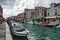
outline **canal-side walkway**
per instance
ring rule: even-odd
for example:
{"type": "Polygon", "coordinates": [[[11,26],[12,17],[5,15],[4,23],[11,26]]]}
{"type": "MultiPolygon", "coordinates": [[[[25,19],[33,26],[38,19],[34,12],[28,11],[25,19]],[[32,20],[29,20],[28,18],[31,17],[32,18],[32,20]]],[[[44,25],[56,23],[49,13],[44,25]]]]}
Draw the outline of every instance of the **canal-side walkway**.
{"type": "Polygon", "coordinates": [[[6,24],[6,40],[12,40],[12,36],[11,36],[9,27],[7,23],[6,24]]]}
{"type": "Polygon", "coordinates": [[[5,40],[6,32],[6,26],[4,21],[1,25],[0,23],[0,40],[5,40]]]}

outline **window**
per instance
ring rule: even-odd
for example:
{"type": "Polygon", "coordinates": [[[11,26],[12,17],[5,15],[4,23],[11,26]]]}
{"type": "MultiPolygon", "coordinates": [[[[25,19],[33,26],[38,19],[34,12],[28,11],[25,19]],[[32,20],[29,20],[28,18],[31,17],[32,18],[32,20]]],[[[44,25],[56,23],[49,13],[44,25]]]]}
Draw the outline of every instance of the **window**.
{"type": "Polygon", "coordinates": [[[38,15],[39,17],[39,12],[38,15]]]}
{"type": "Polygon", "coordinates": [[[50,6],[53,6],[53,3],[51,3],[50,6]]]}
{"type": "Polygon", "coordinates": [[[54,3],[51,3],[50,6],[53,7],[54,5],[54,3]]]}
{"type": "Polygon", "coordinates": [[[57,9],[55,9],[55,15],[57,15],[57,9]]]}
{"type": "Polygon", "coordinates": [[[49,17],[49,12],[48,15],[49,17]]]}
{"type": "Polygon", "coordinates": [[[43,12],[42,15],[43,17],[43,12]]]}
{"type": "Polygon", "coordinates": [[[26,13],[23,14],[26,15],[26,13]]]}
{"type": "Polygon", "coordinates": [[[50,10],[49,12],[49,8],[47,11],[49,17],[50,10]]]}

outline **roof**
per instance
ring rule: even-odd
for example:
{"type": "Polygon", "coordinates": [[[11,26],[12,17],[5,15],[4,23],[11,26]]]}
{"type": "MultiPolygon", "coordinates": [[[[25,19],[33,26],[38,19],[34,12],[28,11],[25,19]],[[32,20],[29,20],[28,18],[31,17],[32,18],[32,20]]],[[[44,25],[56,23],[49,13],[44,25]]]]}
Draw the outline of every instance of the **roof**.
{"type": "Polygon", "coordinates": [[[50,3],[55,5],[53,6],[56,7],[60,6],[60,3],[50,3]]]}
{"type": "Polygon", "coordinates": [[[60,6],[60,3],[56,3],[55,2],[54,7],[56,7],[60,6]]]}
{"type": "Polygon", "coordinates": [[[37,6],[34,8],[45,8],[47,7],[37,6]]]}

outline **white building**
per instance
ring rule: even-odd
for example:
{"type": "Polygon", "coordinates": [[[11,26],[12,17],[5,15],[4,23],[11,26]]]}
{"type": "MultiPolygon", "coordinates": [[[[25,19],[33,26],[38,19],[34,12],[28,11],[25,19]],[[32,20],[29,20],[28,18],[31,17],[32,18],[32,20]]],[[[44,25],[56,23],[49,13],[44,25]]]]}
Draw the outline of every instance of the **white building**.
{"type": "Polygon", "coordinates": [[[50,6],[50,8],[47,8],[47,16],[56,16],[60,14],[60,10],[59,6],[60,8],[60,3],[56,4],[57,3],[51,3],[50,6]]]}
{"type": "Polygon", "coordinates": [[[48,21],[57,21],[57,18],[60,13],[60,9],[59,6],[60,8],[60,3],[51,3],[50,6],[50,8],[47,8],[47,17],[44,18],[49,19],[51,19],[48,21]]]}
{"type": "Polygon", "coordinates": [[[22,21],[23,23],[24,19],[24,13],[20,13],[19,15],[18,13],[18,20],[22,21]]]}
{"type": "Polygon", "coordinates": [[[31,21],[32,13],[34,9],[25,9],[24,11],[26,15],[27,19],[27,21],[31,21]]]}

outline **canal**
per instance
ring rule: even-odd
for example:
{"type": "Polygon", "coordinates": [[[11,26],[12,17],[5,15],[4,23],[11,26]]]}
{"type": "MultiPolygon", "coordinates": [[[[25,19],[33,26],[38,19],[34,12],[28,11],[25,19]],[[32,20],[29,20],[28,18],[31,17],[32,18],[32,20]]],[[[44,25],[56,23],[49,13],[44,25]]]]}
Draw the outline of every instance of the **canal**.
{"type": "Polygon", "coordinates": [[[60,30],[55,30],[57,29],[46,27],[44,27],[40,25],[35,24],[37,25],[28,24],[24,24],[22,25],[30,31],[29,35],[26,36],[28,37],[22,37],[12,36],[13,40],[60,40],[60,30]]]}

